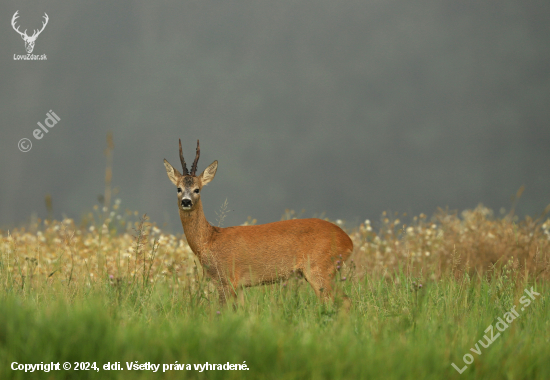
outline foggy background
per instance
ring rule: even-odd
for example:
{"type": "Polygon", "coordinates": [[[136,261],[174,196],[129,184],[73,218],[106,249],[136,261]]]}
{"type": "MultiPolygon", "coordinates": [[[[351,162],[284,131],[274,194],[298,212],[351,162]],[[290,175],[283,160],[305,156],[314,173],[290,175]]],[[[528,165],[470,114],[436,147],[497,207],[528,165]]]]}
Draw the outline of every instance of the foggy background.
{"type": "Polygon", "coordinates": [[[431,215],[438,206],[460,210],[482,203],[496,211],[511,206],[510,197],[526,185],[516,210],[520,215],[540,213],[550,201],[550,2],[510,0],[495,2],[431,0],[412,2],[406,0],[228,1],[199,0],[154,2],[10,1],[0,2],[0,227],[18,226],[32,216],[46,217],[45,194],[52,195],[54,217],[80,218],[95,205],[104,190],[106,134],[112,130],[114,140],[112,185],[118,187],[123,209],[137,210],[173,232],[181,232],[176,203],[176,189],[167,178],[163,158],[179,169],[178,138],[182,139],[184,155],[189,166],[194,158],[197,138],[202,143],[198,174],[215,159],[219,161],[217,176],[201,193],[206,216],[213,224],[226,197],[231,211],[222,226],[242,224],[249,215],[264,223],[279,220],[285,209],[305,210],[304,218],[320,214],[354,223],[378,219],[384,210],[431,215]],[[9,23],[18,9],[20,30],[40,29],[45,11],[50,21],[37,40],[33,54],[47,54],[47,61],[16,61],[13,54],[25,54],[24,42],[9,23]],[[62,119],[39,141],[31,135],[51,109],[62,119]],[[28,137],[34,146],[27,154],[18,150],[19,139],[28,137]]]}

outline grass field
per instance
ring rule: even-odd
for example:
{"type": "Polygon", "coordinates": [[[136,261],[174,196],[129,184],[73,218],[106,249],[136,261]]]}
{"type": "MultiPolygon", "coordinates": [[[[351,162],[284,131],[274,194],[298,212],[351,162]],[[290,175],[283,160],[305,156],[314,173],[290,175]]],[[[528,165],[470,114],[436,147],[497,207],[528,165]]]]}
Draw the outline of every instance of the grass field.
{"type": "MultiPolygon", "coordinates": [[[[220,307],[212,285],[203,275],[182,235],[167,234],[134,213],[120,211],[118,202],[110,212],[97,209],[77,224],[72,220],[33,220],[27,226],[11,231],[0,231],[0,379],[126,378],[277,379],[550,379],[550,308],[548,297],[550,271],[550,220],[544,216],[519,220],[510,213],[497,216],[482,206],[459,214],[442,210],[431,217],[421,215],[409,219],[408,226],[398,219],[406,216],[384,214],[377,222],[366,221],[354,229],[336,220],[350,235],[356,246],[351,258],[335,280],[339,295],[334,304],[320,305],[309,285],[299,278],[270,286],[246,289],[244,305],[220,307]],[[61,366],[51,371],[24,372],[25,364],[53,363],[61,366]],[[146,366],[128,370],[130,364],[160,364],[156,372],[146,366]],[[341,294],[349,296],[352,305],[349,311],[342,305],[341,294]],[[218,369],[218,365],[240,365],[243,370],[218,369]],[[69,371],[61,367],[66,361],[72,365],[69,371]],[[105,370],[103,365],[114,365],[117,370],[105,370]],[[205,369],[205,363],[217,365],[205,369]]],[[[284,218],[295,217],[289,210],[284,218]]]]}

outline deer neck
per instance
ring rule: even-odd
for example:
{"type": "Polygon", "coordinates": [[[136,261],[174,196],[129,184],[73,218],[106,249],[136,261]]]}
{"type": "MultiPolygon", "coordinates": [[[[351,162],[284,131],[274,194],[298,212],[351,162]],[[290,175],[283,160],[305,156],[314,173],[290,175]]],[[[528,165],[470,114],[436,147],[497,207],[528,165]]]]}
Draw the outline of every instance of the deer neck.
{"type": "Polygon", "coordinates": [[[209,244],[213,231],[213,227],[206,219],[204,214],[201,200],[199,200],[195,208],[191,211],[184,211],[180,209],[180,217],[185,235],[188,243],[193,252],[197,255],[200,261],[209,244]]]}

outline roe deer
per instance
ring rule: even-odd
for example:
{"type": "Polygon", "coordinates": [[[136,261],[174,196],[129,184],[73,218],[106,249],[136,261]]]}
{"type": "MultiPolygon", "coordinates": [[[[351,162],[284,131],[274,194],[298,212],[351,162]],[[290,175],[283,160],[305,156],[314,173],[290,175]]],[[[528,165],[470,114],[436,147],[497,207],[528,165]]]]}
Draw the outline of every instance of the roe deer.
{"type": "Polygon", "coordinates": [[[301,273],[321,300],[332,299],[331,282],[338,265],[349,257],[353,249],[353,244],[349,236],[339,227],[329,222],[319,219],[298,219],[282,221],[259,225],[222,228],[213,226],[206,220],[201,200],[201,189],[215,177],[218,162],[214,161],[199,177],[195,175],[200,154],[199,140],[197,142],[196,157],[189,173],[184,159],[180,139],[179,144],[180,159],[183,169],[182,175],[165,158],[164,163],[169,179],[177,188],[177,194],[179,214],[187,242],[216,287],[222,304],[227,300],[227,295],[235,296],[238,288],[274,283],[286,279],[294,272],[301,273]]]}

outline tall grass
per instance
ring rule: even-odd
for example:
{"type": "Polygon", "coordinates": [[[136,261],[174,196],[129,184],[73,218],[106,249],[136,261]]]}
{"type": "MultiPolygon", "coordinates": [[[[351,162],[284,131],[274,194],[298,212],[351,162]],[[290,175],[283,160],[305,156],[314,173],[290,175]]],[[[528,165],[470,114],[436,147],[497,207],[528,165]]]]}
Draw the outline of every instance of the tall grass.
{"type": "Polygon", "coordinates": [[[220,308],[215,292],[182,236],[167,234],[134,213],[120,211],[120,200],[109,211],[98,207],[78,224],[71,219],[36,221],[14,231],[0,231],[0,378],[196,378],[213,379],[242,378],[275,379],[443,379],[473,378],[494,379],[550,379],[550,309],[548,301],[550,222],[546,217],[518,219],[509,213],[497,218],[483,206],[460,213],[441,210],[430,218],[424,215],[412,218],[409,226],[402,223],[397,215],[382,215],[380,222],[366,221],[356,228],[347,230],[356,245],[353,255],[335,280],[335,286],[352,301],[348,312],[337,298],[334,304],[321,305],[304,279],[296,278],[275,285],[244,290],[245,304],[220,308]],[[95,362],[100,372],[67,370],[28,373],[11,370],[11,363],[95,362]],[[162,372],[162,364],[231,363],[248,365],[248,371],[188,370],[162,372]],[[487,327],[494,324],[515,306],[519,315],[488,348],[479,346],[487,327]],[[126,362],[161,364],[159,372],[127,370],[126,362]],[[541,294],[522,310],[519,301],[531,288],[541,294]],[[464,367],[464,354],[472,354],[473,362],[460,375],[451,363],[464,367]],[[104,371],[103,364],[119,362],[123,370],[104,371]],[[481,354],[471,352],[477,343],[481,354]]]}

